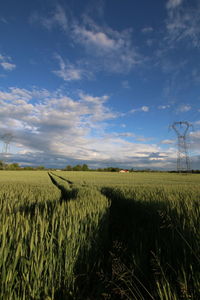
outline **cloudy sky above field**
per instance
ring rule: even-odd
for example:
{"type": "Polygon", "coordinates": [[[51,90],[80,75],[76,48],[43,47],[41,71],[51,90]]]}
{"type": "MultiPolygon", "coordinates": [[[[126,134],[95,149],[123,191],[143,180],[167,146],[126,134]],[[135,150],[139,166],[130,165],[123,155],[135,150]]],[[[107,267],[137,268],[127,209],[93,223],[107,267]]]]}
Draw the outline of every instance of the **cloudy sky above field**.
{"type": "Polygon", "coordinates": [[[190,151],[193,169],[200,167],[200,2],[196,0],[140,0],[76,0],[61,1],[50,0],[20,1],[8,0],[0,3],[0,134],[1,138],[0,153],[3,149],[3,140],[8,133],[12,134],[7,162],[17,162],[23,165],[43,165],[51,167],[63,167],[69,164],[86,163],[91,167],[103,167],[112,166],[140,168],[176,169],[176,135],[168,126],[175,121],[189,121],[193,126],[190,130],[190,151]]]}

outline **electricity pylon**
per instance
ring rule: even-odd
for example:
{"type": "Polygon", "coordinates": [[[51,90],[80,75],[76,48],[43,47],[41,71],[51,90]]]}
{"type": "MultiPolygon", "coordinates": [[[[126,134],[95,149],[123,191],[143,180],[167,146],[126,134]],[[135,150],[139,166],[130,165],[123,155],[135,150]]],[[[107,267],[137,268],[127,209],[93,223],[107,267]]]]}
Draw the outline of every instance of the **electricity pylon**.
{"type": "Polygon", "coordinates": [[[189,172],[190,168],[190,161],[188,151],[188,144],[187,140],[189,128],[192,125],[185,121],[181,121],[179,122],[175,122],[172,124],[172,128],[173,128],[177,135],[178,140],[177,147],[177,171],[180,172],[189,172]]]}
{"type": "Polygon", "coordinates": [[[1,159],[4,165],[4,169],[5,168],[7,159],[8,159],[9,155],[9,151],[10,143],[13,137],[14,136],[10,133],[6,133],[1,136],[0,135],[0,140],[2,140],[3,144],[1,156],[3,158],[1,159]]]}
{"type": "Polygon", "coordinates": [[[9,150],[9,146],[11,141],[13,137],[11,133],[8,133],[4,134],[1,138],[1,139],[3,142],[2,152],[3,154],[7,154],[9,150]]]}

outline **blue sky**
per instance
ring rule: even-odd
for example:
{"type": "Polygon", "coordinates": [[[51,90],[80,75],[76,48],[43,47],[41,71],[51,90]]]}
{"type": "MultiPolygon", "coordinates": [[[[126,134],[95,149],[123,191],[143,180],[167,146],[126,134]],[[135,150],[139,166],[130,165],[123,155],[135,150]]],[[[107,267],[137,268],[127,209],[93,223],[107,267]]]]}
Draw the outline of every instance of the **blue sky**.
{"type": "Polygon", "coordinates": [[[161,0],[151,1],[121,0],[49,1],[45,0],[29,1],[18,1],[8,0],[0,3],[0,112],[1,148],[3,147],[3,137],[8,133],[12,134],[7,162],[15,161],[23,165],[43,165],[51,167],[63,167],[68,164],[87,163],[90,167],[111,166],[141,168],[176,169],[176,135],[169,127],[174,121],[189,121],[192,125],[189,135],[192,168],[200,168],[200,59],[200,3],[196,0],[161,0]]]}

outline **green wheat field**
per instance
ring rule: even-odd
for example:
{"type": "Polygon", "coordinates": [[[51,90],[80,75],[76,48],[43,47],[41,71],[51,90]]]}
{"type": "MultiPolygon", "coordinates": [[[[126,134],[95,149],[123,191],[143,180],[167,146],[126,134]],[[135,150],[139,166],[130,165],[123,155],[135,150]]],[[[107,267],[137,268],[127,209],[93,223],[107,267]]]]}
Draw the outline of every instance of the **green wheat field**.
{"type": "Polygon", "coordinates": [[[196,174],[144,173],[136,172],[126,174],[94,172],[40,171],[0,171],[0,300],[50,300],[85,299],[93,300],[104,299],[160,299],[164,300],[181,299],[200,299],[200,175],[196,174]]]}

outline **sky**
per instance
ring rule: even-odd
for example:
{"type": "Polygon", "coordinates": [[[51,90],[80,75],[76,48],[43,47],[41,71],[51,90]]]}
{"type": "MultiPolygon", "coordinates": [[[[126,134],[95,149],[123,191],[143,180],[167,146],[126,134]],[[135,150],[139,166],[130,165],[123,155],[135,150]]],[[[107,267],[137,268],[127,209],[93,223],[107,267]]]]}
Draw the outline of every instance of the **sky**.
{"type": "Polygon", "coordinates": [[[63,168],[67,165],[86,164],[92,168],[114,166],[124,168],[172,170],[176,169],[177,147],[177,136],[171,125],[175,122],[188,121],[191,125],[188,130],[188,143],[192,169],[200,168],[200,2],[196,0],[122,0],[50,0],[20,1],[8,0],[0,2],[0,157],[9,163],[16,162],[23,166],[32,166],[43,165],[47,167],[63,168]],[[9,140],[8,154],[3,153],[9,140]]]}

